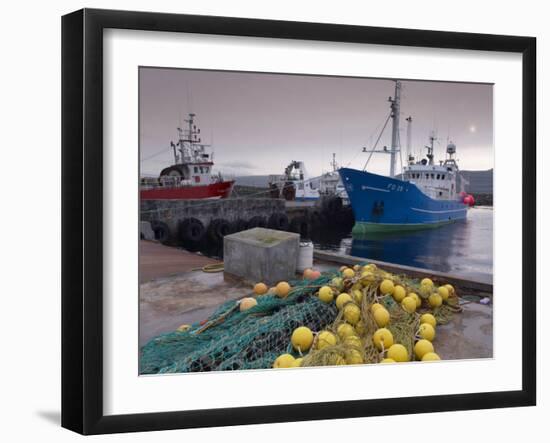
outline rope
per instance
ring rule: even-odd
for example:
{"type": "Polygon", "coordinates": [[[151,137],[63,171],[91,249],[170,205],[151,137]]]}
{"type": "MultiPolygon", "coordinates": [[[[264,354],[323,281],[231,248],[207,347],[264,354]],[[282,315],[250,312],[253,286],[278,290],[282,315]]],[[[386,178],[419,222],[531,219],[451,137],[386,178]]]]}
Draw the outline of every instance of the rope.
{"type": "Polygon", "coordinates": [[[191,269],[194,271],[201,271],[207,273],[213,273],[222,272],[224,269],[224,263],[222,262],[218,263],[206,265],[202,267],[191,269]]]}
{"type": "Polygon", "coordinates": [[[149,160],[155,157],[164,153],[170,152],[170,149],[172,148],[163,148],[162,150],[155,153],[144,158],[140,159],[140,162],[144,162],[149,160]]]}

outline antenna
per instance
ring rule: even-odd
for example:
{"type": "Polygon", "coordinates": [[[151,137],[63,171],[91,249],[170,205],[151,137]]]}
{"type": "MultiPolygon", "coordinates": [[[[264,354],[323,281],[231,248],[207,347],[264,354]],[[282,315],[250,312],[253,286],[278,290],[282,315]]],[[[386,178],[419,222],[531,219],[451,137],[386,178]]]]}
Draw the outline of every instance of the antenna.
{"type": "Polygon", "coordinates": [[[406,118],[407,124],[407,139],[406,143],[407,143],[406,147],[407,159],[408,164],[410,165],[414,163],[414,157],[412,153],[412,117],[410,116],[406,118]]]}
{"type": "Polygon", "coordinates": [[[336,153],[332,153],[332,160],[331,165],[333,169],[333,172],[336,172],[338,168],[338,166],[336,160],[336,153]]]}
{"type": "Polygon", "coordinates": [[[189,108],[189,112],[192,113],[193,111],[193,107],[191,95],[188,81],[186,81],[186,89],[187,101],[189,108]]]}
{"type": "Polygon", "coordinates": [[[396,152],[398,151],[399,135],[400,102],[401,82],[396,80],[395,85],[395,91],[394,98],[389,98],[391,110],[392,126],[391,156],[390,159],[390,177],[395,177],[395,172],[396,152]]]}
{"type": "Polygon", "coordinates": [[[434,165],[433,161],[434,155],[433,153],[434,149],[434,143],[437,139],[435,135],[435,131],[432,131],[432,132],[429,138],[430,145],[425,147],[428,151],[427,157],[429,161],[429,165],[434,165]]]}
{"type": "Polygon", "coordinates": [[[214,161],[214,150],[215,152],[214,137],[213,131],[211,128],[211,143],[210,143],[212,147],[211,154],[211,161],[214,161]]]}

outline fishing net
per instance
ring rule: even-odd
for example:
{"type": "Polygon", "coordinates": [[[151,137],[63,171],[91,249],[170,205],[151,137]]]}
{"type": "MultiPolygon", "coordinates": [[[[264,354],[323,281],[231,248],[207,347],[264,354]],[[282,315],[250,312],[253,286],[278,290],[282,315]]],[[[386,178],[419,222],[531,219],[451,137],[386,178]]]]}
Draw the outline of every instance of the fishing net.
{"type": "Polygon", "coordinates": [[[257,297],[257,306],[241,313],[235,300],[223,304],[202,324],[196,324],[186,331],[168,333],[155,338],[142,348],[140,362],[142,374],[270,368],[277,355],[289,351],[289,338],[296,327],[305,326],[314,331],[319,331],[332,323],[337,315],[337,307],[322,302],[312,294],[323,284],[327,283],[330,278],[325,276],[313,281],[291,282],[293,287],[291,292],[285,299],[269,294],[257,297]]]}
{"type": "Polygon", "coordinates": [[[192,325],[186,331],[177,331],[159,336],[153,339],[142,348],[140,359],[141,374],[151,374],[271,368],[278,356],[289,353],[295,359],[300,359],[300,366],[326,366],[365,363],[377,363],[386,357],[387,349],[375,343],[374,336],[377,330],[384,326],[391,332],[393,343],[405,346],[409,361],[415,359],[414,347],[417,340],[421,314],[430,312],[436,319],[438,324],[446,324],[460,309],[457,296],[450,297],[438,307],[433,307],[428,298],[438,290],[435,286],[427,289],[418,279],[411,279],[404,275],[390,274],[372,265],[358,265],[352,276],[344,274],[340,271],[326,272],[316,280],[302,280],[291,282],[292,290],[285,299],[269,294],[256,297],[257,305],[243,312],[239,310],[238,302],[230,301],[223,304],[204,322],[192,325]],[[393,284],[402,286],[407,294],[414,293],[419,297],[416,310],[410,314],[390,295],[381,294],[381,284],[382,280],[391,280],[393,284]],[[293,348],[291,337],[294,330],[302,325],[314,332],[314,338],[309,351],[303,353],[293,348]],[[334,302],[327,303],[320,300],[318,293],[321,286],[329,286],[335,294],[345,293],[349,295],[347,301],[338,308],[334,302]],[[373,307],[379,303],[389,314],[389,321],[384,325],[377,324],[373,307]],[[359,314],[351,320],[345,313],[348,304],[357,306],[359,314]],[[343,324],[350,324],[353,338],[343,336],[339,328],[343,324]],[[327,342],[320,332],[331,336],[327,342]]]}
{"type": "MultiPolygon", "coordinates": [[[[380,327],[375,320],[372,308],[372,304],[379,303],[390,313],[390,321],[386,327],[392,334],[394,342],[405,346],[410,359],[412,359],[416,334],[420,321],[420,314],[411,314],[404,311],[391,295],[380,295],[378,289],[381,280],[389,275],[381,271],[377,271],[371,281],[363,281],[360,289],[355,289],[362,295],[347,303],[358,304],[361,309],[361,318],[358,323],[354,325],[356,335],[360,338],[360,343],[355,340],[348,342],[339,337],[339,341],[336,345],[320,349],[313,349],[304,360],[300,366],[324,366],[337,364],[362,363],[378,363],[383,359],[386,350],[377,348],[373,339],[374,334],[380,327]]],[[[341,309],[336,319],[327,329],[338,337],[338,327],[347,322],[341,309]]],[[[391,276],[397,284],[404,284],[406,279],[398,276],[391,276]]],[[[344,285],[344,290],[353,291],[353,280],[344,285]]],[[[407,286],[409,290],[414,290],[415,281],[407,280],[407,286]]],[[[317,344],[314,341],[312,348],[317,344]]]]}

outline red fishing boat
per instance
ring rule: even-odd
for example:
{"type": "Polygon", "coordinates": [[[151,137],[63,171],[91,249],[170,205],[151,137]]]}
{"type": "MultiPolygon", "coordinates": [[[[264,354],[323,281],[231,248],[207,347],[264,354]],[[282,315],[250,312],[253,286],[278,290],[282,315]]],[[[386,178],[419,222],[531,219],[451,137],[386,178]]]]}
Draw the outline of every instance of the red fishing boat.
{"type": "Polygon", "coordinates": [[[187,129],[178,128],[178,143],[171,142],[174,156],[174,164],[162,170],[158,178],[141,178],[140,189],[140,199],[145,200],[172,199],[215,199],[226,198],[230,196],[234,182],[233,180],[225,180],[220,173],[212,174],[213,160],[213,153],[207,149],[211,146],[201,143],[200,130],[194,123],[195,114],[191,113],[186,121],[187,129]]]}

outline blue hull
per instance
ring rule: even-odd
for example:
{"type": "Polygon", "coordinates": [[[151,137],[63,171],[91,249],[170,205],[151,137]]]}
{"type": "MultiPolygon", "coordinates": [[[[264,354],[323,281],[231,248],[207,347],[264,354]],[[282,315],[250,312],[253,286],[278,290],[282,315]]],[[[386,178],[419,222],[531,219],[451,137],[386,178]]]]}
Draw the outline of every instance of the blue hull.
{"type": "Polygon", "coordinates": [[[356,222],[354,233],[381,231],[421,229],[435,227],[458,220],[466,219],[468,207],[461,202],[452,200],[435,200],[426,195],[414,184],[408,182],[371,173],[342,167],[339,172],[351,203],[356,222]]]}

